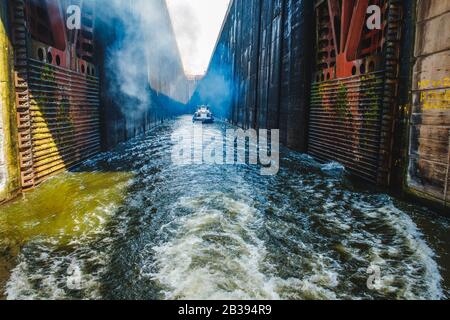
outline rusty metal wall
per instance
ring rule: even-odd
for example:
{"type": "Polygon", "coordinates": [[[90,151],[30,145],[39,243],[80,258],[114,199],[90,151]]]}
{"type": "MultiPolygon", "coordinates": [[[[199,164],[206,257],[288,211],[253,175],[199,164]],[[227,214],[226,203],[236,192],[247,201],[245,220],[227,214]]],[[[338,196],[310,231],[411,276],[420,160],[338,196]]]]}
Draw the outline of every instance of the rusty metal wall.
{"type": "Polygon", "coordinates": [[[309,122],[309,139],[308,152],[322,161],[337,161],[344,164],[349,171],[360,178],[385,187],[390,184],[391,165],[392,133],[396,110],[399,45],[401,34],[402,6],[401,1],[393,0],[352,1],[316,0],[315,5],[316,31],[316,69],[312,85],[309,122]],[[382,30],[369,30],[366,25],[368,6],[374,4],[382,7],[382,30]]]}
{"type": "Polygon", "coordinates": [[[168,14],[164,0],[158,0],[155,7],[160,9],[161,27],[162,36],[173,46],[155,56],[154,52],[148,60],[155,59],[161,63],[160,72],[147,73],[146,67],[132,80],[142,87],[142,95],[148,97],[148,106],[132,112],[123,111],[122,104],[133,106],[134,100],[124,95],[111,95],[119,90],[112,88],[106,62],[109,47],[114,45],[120,32],[121,22],[115,13],[106,15],[107,19],[98,23],[97,14],[96,7],[107,7],[108,1],[92,0],[7,0],[11,18],[11,37],[14,47],[14,62],[18,133],[18,144],[21,185],[23,190],[31,189],[53,175],[71,168],[104,149],[110,149],[118,144],[146,131],[151,127],[183,111],[184,104],[168,96],[180,93],[185,94],[185,78],[168,14]],[[81,10],[81,30],[70,30],[66,27],[67,9],[71,5],[78,5],[81,10]],[[161,87],[152,88],[152,77],[165,84],[161,87]],[[174,60],[169,62],[161,59],[169,56],[174,60]],[[97,32],[98,26],[102,27],[101,34],[97,32]]]}
{"type": "Polygon", "coordinates": [[[304,151],[306,146],[306,129],[307,105],[311,72],[311,57],[312,47],[304,44],[310,43],[312,23],[312,2],[303,0],[233,0],[231,4],[207,73],[201,82],[191,101],[192,106],[202,103],[209,103],[214,112],[240,126],[246,128],[259,128],[280,129],[281,142],[290,147],[304,151]]]}
{"type": "Polygon", "coordinates": [[[48,65],[39,61],[29,60],[29,71],[28,75],[30,95],[31,130],[33,158],[34,184],[39,183],[48,176],[60,171],[71,167],[98,152],[100,147],[99,122],[99,84],[97,78],[83,75],[69,70],[48,65]]]}
{"type": "Polygon", "coordinates": [[[450,199],[450,70],[450,10],[450,0],[418,0],[417,5],[416,38],[414,55],[416,60],[413,67],[412,100],[412,110],[410,122],[410,134],[409,165],[407,179],[407,187],[409,191],[424,198],[441,203],[448,208],[450,199]]]}
{"type": "Polygon", "coordinates": [[[99,83],[97,75],[97,68],[93,63],[93,35],[94,1],[64,1],[50,0],[44,1],[26,0],[10,0],[10,5],[12,20],[12,38],[15,52],[16,100],[19,134],[18,138],[22,188],[26,190],[34,187],[50,176],[70,168],[92,155],[100,151],[99,112],[99,83]],[[65,16],[63,8],[70,4],[82,5],[82,29],[78,31],[68,31],[65,27],[65,16]]]}
{"type": "Polygon", "coordinates": [[[289,147],[308,152],[323,162],[336,161],[341,162],[356,176],[381,186],[387,186],[391,183],[393,136],[398,110],[397,106],[400,44],[402,39],[403,3],[398,0],[330,0],[302,1],[298,0],[256,1],[233,0],[208,72],[194,95],[191,105],[209,101],[214,109],[213,89],[223,83],[228,92],[219,94],[220,114],[243,128],[278,128],[283,143],[289,147]],[[371,4],[381,7],[382,25],[380,30],[370,30],[366,27],[367,9],[371,4]]]}

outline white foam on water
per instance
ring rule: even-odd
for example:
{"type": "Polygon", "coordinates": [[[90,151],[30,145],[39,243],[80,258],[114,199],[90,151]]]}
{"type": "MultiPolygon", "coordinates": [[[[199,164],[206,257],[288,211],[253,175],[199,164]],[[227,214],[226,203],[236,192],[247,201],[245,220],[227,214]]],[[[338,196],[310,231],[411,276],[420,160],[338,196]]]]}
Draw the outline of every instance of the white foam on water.
{"type": "MultiPolygon", "coordinates": [[[[82,293],[83,299],[101,299],[100,288],[100,277],[106,271],[111,252],[99,250],[93,245],[92,240],[105,237],[105,225],[118,207],[112,204],[106,204],[87,214],[81,221],[74,220],[79,225],[94,225],[98,227],[89,229],[89,233],[72,239],[67,245],[77,249],[70,253],[59,250],[61,244],[58,239],[37,239],[28,244],[17,257],[18,264],[12,271],[6,286],[5,294],[8,300],[53,300],[70,299],[74,293],[82,293]],[[86,271],[86,261],[97,266],[95,273],[86,271]],[[33,248],[27,251],[28,246],[33,248]]],[[[107,237],[103,241],[112,240],[107,237]]]]}
{"type": "Polygon", "coordinates": [[[226,210],[214,210],[211,199],[199,198],[181,198],[176,206],[194,210],[193,214],[180,219],[173,225],[162,228],[162,232],[167,232],[167,228],[171,228],[174,235],[170,240],[152,248],[155,258],[154,266],[158,271],[147,275],[158,282],[164,288],[163,292],[166,299],[226,299],[268,299],[313,298],[336,299],[336,295],[329,289],[338,286],[337,273],[326,268],[319,257],[311,263],[314,275],[299,279],[282,279],[268,271],[274,268],[266,260],[267,250],[264,242],[258,238],[256,230],[261,227],[262,222],[257,219],[259,215],[256,209],[242,201],[232,199],[223,194],[214,194],[211,198],[219,197],[226,210]]]}
{"type": "MultiPolygon", "coordinates": [[[[401,299],[440,299],[444,297],[441,285],[442,280],[433,250],[427,245],[423,235],[408,214],[396,208],[389,196],[377,201],[376,196],[367,200],[364,194],[345,191],[337,180],[324,181],[322,177],[306,179],[289,171],[289,186],[313,200],[311,206],[321,204],[309,215],[305,212],[299,212],[308,222],[313,221],[319,228],[306,229],[292,235],[288,231],[303,227],[294,214],[284,221],[275,221],[262,210],[269,207],[280,217],[288,210],[294,210],[292,195],[277,194],[278,201],[266,199],[271,186],[253,184],[241,176],[234,177],[230,193],[212,192],[200,195],[192,185],[181,179],[184,185],[193,188],[185,193],[179,188],[181,194],[196,194],[175,199],[173,205],[157,209],[169,215],[164,221],[172,221],[160,227],[158,234],[159,242],[151,242],[140,254],[139,266],[142,277],[152,279],[158,283],[164,298],[169,299],[357,299],[371,298],[376,293],[401,299]],[[301,262],[290,267],[282,278],[283,264],[270,260],[277,254],[263,239],[260,230],[271,231],[287,243],[276,247],[287,261],[301,262]],[[381,279],[375,284],[375,293],[360,287],[365,286],[366,268],[373,265],[381,268],[381,279]],[[337,250],[343,255],[348,254],[351,264],[337,258],[337,250]],[[253,202],[255,198],[266,200],[261,209],[253,202]],[[334,239],[343,240],[338,249],[332,247],[334,239]],[[351,268],[353,263],[364,267],[358,271],[351,268]],[[348,279],[357,273],[358,279],[348,279]],[[282,199],[284,208],[278,208],[282,199]],[[271,223],[273,228],[265,229],[271,223]]],[[[75,239],[69,245],[77,249],[71,253],[56,252],[57,245],[47,244],[21,253],[18,258],[19,263],[13,271],[7,286],[7,298],[12,299],[64,299],[73,296],[67,284],[79,284],[82,298],[100,299],[100,280],[110,263],[110,252],[97,249],[90,239],[75,239]],[[91,262],[98,267],[94,272],[87,266],[91,262]]],[[[151,167],[145,161],[147,145],[139,146],[137,141],[130,151],[142,175],[151,167]]],[[[146,189],[127,200],[127,207],[144,212],[151,210],[144,207],[146,197],[151,198],[146,189]]],[[[345,171],[341,164],[333,163],[319,165],[314,163],[314,172],[320,170],[333,178],[345,171]]],[[[118,222],[116,234],[126,234],[128,223],[127,217],[110,216],[118,222]]],[[[120,161],[131,155],[111,153],[96,160],[120,161]]],[[[94,238],[104,238],[103,229],[94,231],[94,238]]],[[[176,174],[178,169],[170,166],[165,172],[176,174]]],[[[99,213],[100,225],[104,224],[106,215],[99,213]]],[[[298,156],[301,161],[314,161],[307,156],[298,156]]],[[[105,210],[115,210],[105,205],[105,210]]],[[[86,165],[95,165],[94,160],[86,165]]],[[[161,194],[155,191],[155,198],[161,194]]]]}
{"type": "MultiPolygon", "coordinates": [[[[82,256],[78,257],[76,252],[68,256],[59,256],[43,247],[38,249],[44,250],[40,257],[28,258],[21,254],[18,258],[20,262],[12,271],[11,275],[6,287],[6,296],[8,300],[60,300],[69,299],[77,292],[82,294],[83,299],[101,299],[99,277],[105,271],[106,265],[94,274],[86,271],[86,261],[82,256]]],[[[92,252],[96,260],[102,260],[106,262],[108,258],[106,254],[101,254],[92,252]]]]}
{"type": "Polygon", "coordinates": [[[325,164],[320,167],[322,172],[323,172],[329,175],[335,176],[344,174],[346,169],[345,168],[341,163],[335,162],[331,162],[325,164]]]}
{"type": "MultiPolygon", "coordinates": [[[[379,292],[395,292],[398,299],[407,299],[411,300],[424,299],[438,300],[444,298],[444,293],[441,285],[442,279],[439,269],[434,251],[430,248],[424,239],[425,238],[409,215],[397,208],[389,197],[383,195],[383,201],[384,205],[378,208],[372,208],[364,207],[364,203],[355,203],[354,206],[360,208],[362,213],[368,218],[378,220],[395,232],[395,235],[389,243],[382,243],[373,239],[370,244],[372,248],[372,259],[371,264],[376,265],[381,267],[382,275],[381,281],[377,288],[379,292]],[[391,259],[395,259],[400,266],[393,268],[389,266],[391,259]],[[397,283],[402,283],[401,288],[397,283]],[[395,281],[397,285],[392,285],[395,281]]],[[[367,235],[365,235],[366,241],[370,241],[367,235]]]]}
{"type": "Polygon", "coordinates": [[[255,209],[245,204],[222,195],[223,204],[227,209],[228,213],[209,207],[204,199],[180,199],[177,205],[194,210],[194,214],[181,218],[176,223],[176,236],[167,242],[153,248],[155,255],[158,273],[150,275],[165,288],[164,293],[166,299],[278,299],[279,297],[273,286],[273,282],[260,271],[260,267],[264,260],[266,252],[263,242],[256,237],[255,232],[249,227],[258,225],[255,209]]]}

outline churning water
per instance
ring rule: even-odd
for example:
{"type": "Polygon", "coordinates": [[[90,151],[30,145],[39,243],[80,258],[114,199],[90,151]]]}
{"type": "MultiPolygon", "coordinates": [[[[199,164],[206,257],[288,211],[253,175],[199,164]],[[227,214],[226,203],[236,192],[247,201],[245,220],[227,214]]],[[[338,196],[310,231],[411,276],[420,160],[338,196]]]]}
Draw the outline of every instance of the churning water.
{"type": "MultiPolygon", "coordinates": [[[[176,130],[190,130],[192,124],[189,117],[182,117],[86,162],[77,170],[52,179],[25,197],[0,209],[0,283],[7,299],[109,299],[380,299],[448,299],[449,277],[449,222],[424,209],[403,203],[350,182],[341,166],[335,163],[322,165],[307,156],[286,150],[281,151],[281,169],[277,176],[264,177],[257,166],[216,166],[200,165],[174,166],[171,161],[171,134],[176,130]],[[368,289],[369,270],[379,270],[372,287],[368,289]]],[[[228,127],[223,122],[205,127],[205,134],[221,133],[228,127]]]]}

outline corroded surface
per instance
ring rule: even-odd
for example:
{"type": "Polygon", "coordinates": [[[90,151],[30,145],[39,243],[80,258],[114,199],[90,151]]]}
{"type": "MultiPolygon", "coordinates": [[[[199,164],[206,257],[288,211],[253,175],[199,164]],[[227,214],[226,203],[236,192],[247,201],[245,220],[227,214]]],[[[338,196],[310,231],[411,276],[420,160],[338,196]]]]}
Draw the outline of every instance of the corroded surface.
{"type": "Polygon", "coordinates": [[[436,200],[448,207],[450,192],[449,188],[450,152],[450,35],[447,31],[450,27],[450,1],[436,1],[418,1],[417,12],[418,16],[415,49],[416,62],[413,68],[413,83],[412,110],[410,136],[410,147],[409,168],[407,182],[409,189],[423,197],[436,200]]]}

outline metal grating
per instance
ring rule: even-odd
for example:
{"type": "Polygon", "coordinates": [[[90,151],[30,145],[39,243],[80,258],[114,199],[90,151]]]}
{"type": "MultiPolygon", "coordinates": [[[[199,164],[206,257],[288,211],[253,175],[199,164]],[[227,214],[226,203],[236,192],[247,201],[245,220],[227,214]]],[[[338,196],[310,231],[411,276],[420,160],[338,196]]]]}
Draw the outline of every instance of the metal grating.
{"type": "MultiPolygon", "coordinates": [[[[12,5],[13,40],[15,52],[15,74],[16,100],[18,127],[18,145],[20,161],[21,179],[23,190],[28,190],[36,186],[47,178],[55,174],[68,169],[100,151],[99,88],[99,79],[93,75],[94,67],[89,66],[86,73],[86,62],[82,60],[73,60],[77,63],[66,63],[65,59],[49,61],[41,54],[42,61],[34,59],[36,46],[41,50],[44,50],[41,43],[32,38],[34,34],[27,27],[27,3],[31,9],[35,1],[28,3],[23,0],[13,0],[12,5]]],[[[47,56],[66,53],[53,47],[46,48],[47,56]]],[[[40,24],[46,24],[44,18],[40,24]]]]}
{"type": "Polygon", "coordinates": [[[48,176],[77,164],[81,161],[100,151],[99,88],[99,83],[97,78],[89,76],[87,77],[73,71],[56,67],[34,60],[29,60],[29,75],[31,130],[31,134],[33,157],[33,168],[35,175],[35,183],[39,183],[48,176]]]}
{"type": "Polygon", "coordinates": [[[337,161],[345,165],[348,170],[356,176],[379,185],[388,185],[390,180],[393,120],[395,116],[396,108],[398,61],[398,46],[400,33],[401,5],[399,1],[380,0],[364,1],[348,0],[342,1],[332,0],[316,1],[316,71],[311,94],[308,148],[311,154],[324,162],[337,161]],[[382,30],[368,30],[365,26],[367,7],[372,4],[380,5],[382,12],[382,30]]]}
{"type": "Polygon", "coordinates": [[[314,84],[312,88],[310,109],[309,148],[310,153],[322,161],[328,161],[333,160],[342,163],[360,177],[370,181],[377,181],[378,154],[380,141],[380,134],[381,98],[383,90],[383,76],[380,72],[363,76],[356,76],[344,79],[340,79],[314,84]]]}

